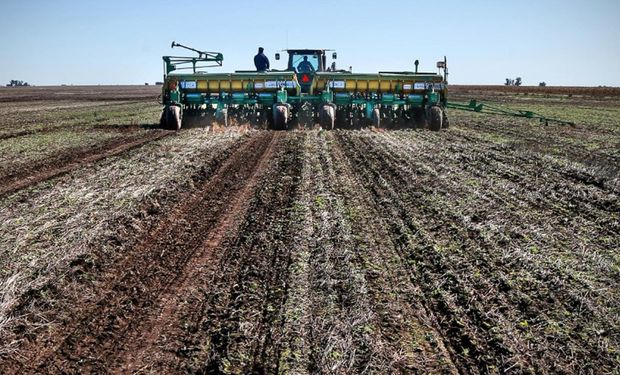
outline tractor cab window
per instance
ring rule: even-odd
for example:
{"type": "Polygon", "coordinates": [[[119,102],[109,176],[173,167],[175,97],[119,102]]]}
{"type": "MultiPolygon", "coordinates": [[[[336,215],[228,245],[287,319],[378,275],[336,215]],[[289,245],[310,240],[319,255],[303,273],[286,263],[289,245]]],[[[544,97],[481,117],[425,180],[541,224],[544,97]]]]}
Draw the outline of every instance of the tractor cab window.
{"type": "Polygon", "coordinates": [[[296,54],[292,56],[292,66],[297,73],[311,73],[315,72],[319,70],[319,59],[317,55],[313,54],[296,54]]]}

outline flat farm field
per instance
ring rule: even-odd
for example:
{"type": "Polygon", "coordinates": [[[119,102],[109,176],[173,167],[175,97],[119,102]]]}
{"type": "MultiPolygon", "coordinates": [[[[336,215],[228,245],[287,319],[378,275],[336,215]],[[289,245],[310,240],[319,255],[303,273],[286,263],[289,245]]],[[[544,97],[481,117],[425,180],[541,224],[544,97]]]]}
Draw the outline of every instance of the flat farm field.
{"type": "Polygon", "coordinates": [[[450,128],[442,131],[382,129],[274,132],[242,126],[169,132],[156,129],[160,111],[157,87],[0,88],[0,374],[49,373],[370,374],[413,373],[618,374],[620,362],[620,92],[607,88],[509,88],[498,86],[453,86],[451,100],[463,103],[472,98],[573,121],[575,127],[449,110],[450,128]]]}

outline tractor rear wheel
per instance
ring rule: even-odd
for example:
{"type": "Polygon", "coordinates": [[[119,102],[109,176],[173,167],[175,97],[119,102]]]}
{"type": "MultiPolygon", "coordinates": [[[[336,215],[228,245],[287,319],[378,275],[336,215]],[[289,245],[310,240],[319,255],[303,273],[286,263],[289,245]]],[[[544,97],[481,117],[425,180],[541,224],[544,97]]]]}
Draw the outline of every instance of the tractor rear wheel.
{"type": "Polygon", "coordinates": [[[215,112],[215,117],[218,125],[225,127],[227,127],[229,123],[228,116],[228,111],[227,107],[215,112]]]}
{"type": "Polygon", "coordinates": [[[163,129],[170,130],[174,130],[176,131],[181,129],[182,118],[181,109],[177,106],[172,105],[167,107],[163,110],[162,115],[160,121],[160,125],[163,129]]]}
{"type": "Polygon", "coordinates": [[[429,126],[430,130],[434,131],[438,131],[441,130],[442,126],[443,118],[443,112],[441,108],[437,106],[434,106],[430,108],[429,113],[429,126]]]}
{"type": "Polygon", "coordinates": [[[322,105],[320,109],[319,120],[320,120],[320,124],[323,129],[333,130],[336,120],[336,106],[332,103],[328,103],[322,105]]]}
{"type": "Polygon", "coordinates": [[[446,129],[449,128],[449,120],[447,114],[445,110],[441,111],[443,112],[442,124],[442,128],[446,129]]]}
{"type": "Polygon", "coordinates": [[[374,108],[372,112],[372,123],[374,127],[379,128],[381,125],[381,113],[379,109],[380,108],[374,108]]]}
{"type": "Polygon", "coordinates": [[[287,105],[281,104],[276,104],[273,108],[273,130],[287,130],[287,125],[289,114],[289,109],[287,105]]]}

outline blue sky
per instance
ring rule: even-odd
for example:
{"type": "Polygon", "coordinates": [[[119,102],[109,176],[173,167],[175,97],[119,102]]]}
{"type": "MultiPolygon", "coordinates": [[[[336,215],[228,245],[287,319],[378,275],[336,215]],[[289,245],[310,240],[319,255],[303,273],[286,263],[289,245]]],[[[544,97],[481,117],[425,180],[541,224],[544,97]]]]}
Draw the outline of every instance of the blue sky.
{"type": "Polygon", "coordinates": [[[501,84],[506,77],[522,76],[524,84],[536,85],[542,80],[551,85],[620,86],[620,0],[539,0],[503,1],[481,0],[457,1],[352,0],[334,1],[221,1],[137,1],[1,0],[0,5],[0,84],[7,83],[11,79],[25,80],[36,85],[69,84],[139,84],[161,80],[162,70],[161,55],[181,53],[169,47],[173,40],[202,50],[219,51],[224,54],[224,67],[217,70],[221,72],[253,68],[252,58],[258,46],[264,46],[274,68],[283,68],[284,61],[275,62],[273,56],[276,51],[286,48],[330,48],[338,51],[338,65],[342,68],[352,66],[356,72],[375,72],[379,70],[411,70],[415,59],[421,60],[421,68],[432,71],[436,61],[447,55],[450,72],[450,84],[501,84]]]}

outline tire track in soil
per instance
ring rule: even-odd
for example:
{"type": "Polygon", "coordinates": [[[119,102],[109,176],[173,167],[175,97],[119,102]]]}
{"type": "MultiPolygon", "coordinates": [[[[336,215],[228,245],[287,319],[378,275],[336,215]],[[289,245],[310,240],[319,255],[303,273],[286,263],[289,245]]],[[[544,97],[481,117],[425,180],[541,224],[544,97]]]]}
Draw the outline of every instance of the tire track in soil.
{"type": "Polygon", "coordinates": [[[203,275],[215,272],[215,264],[216,252],[226,237],[234,236],[237,232],[239,226],[249,207],[250,199],[254,193],[260,178],[264,172],[268,163],[272,161],[274,150],[278,145],[283,133],[275,133],[266,150],[258,159],[258,163],[251,174],[245,181],[243,187],[234,194],[229,202],[229,206],[207,236],[202,245],[185,265],[181,273],[162,293],[160,297],[161,305],[154,313],[148,314],[143,320],[143,324],[138,324],[132,332],[128,332],[124,337],[124,343],[117,343],[118,351],[110,353],[105,362],[111,364],[114,357],[119,358],[112,372],[135,372],[150,365],[144,361],[148,354],[158,350],[155,346],[157,340],[161,337],[175,337],[173,322],[179,321],[179,311],[184,302],[191,298],[193,288],[203,275]]]}
{"type": "Polygon", "coordinates": [[[68,173],[103,159],[121,154],[125,152],[142,146],[150,142],[175,134],[171,132],[155,131],[137,139],[131,137],[103,143],[95,148],[87,148],[69,151],[24,171],[8,177],[0,187],[0,197],[17,191],[39,183],[68,173]]]}
{"type": "MultiPolygon", "coordinates": [[[[139,244],[149,231],[157,225],[161,219],[167,217],[171,211],[188,197],[204,186],[235,151],[252,138],[252,134],[246,134],[227,144],[223,143],[200,153],[199,160],[203,160],[202,164],[191,163],[195,168],[194,173],[190,174],[187,180],[172,181],[145,201],[141,202],[133,214],[121,216],[117,222],[108,226],[110,230],[91,245],[82,250],[80,255],[70,258],[52,275],[44,283],[24,291],[18,298],[9,314],[10,325],[8,335],[4,337],[0,336],[0,348],[4,348],[12,342],[19,345],[9,352],[0,353],[0,375],[3,367],[8,367],[10,355],[3,354],[14,353],[14,357],[21,357],[23,349],[30,339],[50,329],[48,325],[59,326],[66,311],[72,312],[75,305],[84,300],[85,295],[94,296],[88,300],[99,298],[95,292],[98,283],[109,268],[125,257],[127,250],[139,244]]],[[[211,140],[206,140],[206,145],[212,145],[211,140]]],[[[43,268],[36,272],[49,272],[43,268]]],[[[14,358],[16,363],[21,358],[14,358]]]]}
{"type": "MultiPolygon", "coordinates": [[[[37,134],[42,134],[71,129],[70,125],[65,127],[53,127],[41,129],[24,130],[15,132],[9,133],[0,134],[0,140],[4,140],[14,138],[30,135],[37,134]]],[[[75,129],[75,124],[71,126],[75,129]]]]}
{"type": "MultiPolygon", "coordinates": [[[[130,334],[161,300],[162,293],[179,281],[182,272],[213,229],[226,217],[233,218],[235,213],[227,210],[231,207],[229,197],[233,197],[247,185],[246,181],[254,173],[259,161],[275,138],[274,132],[264,132],[256,135],[244,143],[220,166],[211,179],[204,182],[202,187],[182,201],[145,236],[139,243],[107,270],[96,287],[95,296],[84,296],[76,301],[74,311],[66,311],[58,318],[61,322],[60,327],[41,334],[25,345],[20,358],[14,358],[0,366],[0,372],[38,373],[97,372],[106,372],[110,364],[105,359],[114,358],[129,331],[130,334]]],[[[212,235],[211,239],[217,239],[218,235],[212,235]]]]}
{"type": "Polygon", "coordinates": [[[294,203],[298,193],[302,164],[300,152],[305,135],[298,133],[286,133],[286,142],[280,147],[272,163],[261,179],[246,216],[236,235],[228,237],[215,273],[208,275],[201,283],[199,295],[189,302],[201,306],[183,317],[186,327],[181,334],[183,347],[176,345],[178,357],[176,361],[182,361],[179,372],[198,373],[220,373],[226,370],[230,373],[280,373],[280,349],[283,341],[284,307],[288,298],[290,270],[296,235],[303,228],[297,219],[298,213],[294,203]]]}
{"type": "Polygon", "coordinates": [[[142,125],[94,125],[88,126],[72,124],[67,124],[65,125],[53,126],[44,128],[24,130],[11,133],[0,133],[0,141],[25,136],[43,134],[64,131],[82,132],[97,131],[116,131],[120,133],[125,133],[136,132],[144,128],[142,125]]]}

